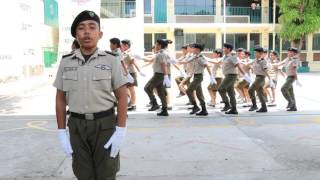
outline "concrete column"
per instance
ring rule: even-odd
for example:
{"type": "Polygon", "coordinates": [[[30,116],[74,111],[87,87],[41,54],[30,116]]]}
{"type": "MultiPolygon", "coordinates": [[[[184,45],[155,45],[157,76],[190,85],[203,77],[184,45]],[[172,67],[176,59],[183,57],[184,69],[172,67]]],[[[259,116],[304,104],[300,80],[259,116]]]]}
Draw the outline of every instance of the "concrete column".
{"type": "Polygon", "coordinates": [[[313,34],[311,33],[309,34],[308,34],[306,38],[307,40],[307,49],[306,60],[310,62],[314,61],[313,58],[312,43],[313,45],[313,34]]]}
{"type": "Polygon", "coordinates": [[[268,23],[269,21],[269,1],[272,1],[270,0],[262,0],[261,3],[262,10],[261,12],[262,18],[261,16],[262,20],[262,23],[268,23]]]}
{"type": "Polygon", "coordinates": [[[168,23],[174,23],[176,22],[175,13],[174,13],[175,11],[174,0],[167,0],[167,19],[168,23]]]}
{"type": "Polygon", "coordinates": [[[222,48],[223,36],[223,35],[222,31],[218,31],[217,33],[216,31],[216,48],[222,48]]]}
{"type": "Polygon", "coordinates": [[[269,47],[269,43],[268,45],[269,41],[268,39],[269,37],[268,31],[263,31],[261,34],[261,46],[265,48],[268,48],[269,47]]]}
{"type": "Polygon", "coordinates": [[[215,23],[221,23],[222,21],[222,14],[221,16],[222,10],[222,0],[216,0],[216,4],[215,6],[216,10],[215,19],[215,23]]]}

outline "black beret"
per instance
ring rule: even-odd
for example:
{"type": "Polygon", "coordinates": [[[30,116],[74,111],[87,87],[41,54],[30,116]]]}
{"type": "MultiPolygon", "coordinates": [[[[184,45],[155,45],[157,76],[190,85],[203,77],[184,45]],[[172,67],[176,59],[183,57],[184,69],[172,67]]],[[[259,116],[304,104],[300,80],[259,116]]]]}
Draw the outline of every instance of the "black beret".
{"type": "Polygon", "coordinates": [[[223,46],[223,47],[228,48],[231,50],[233,50],[233,45],[232,45],[228,43],[224,43],[223,46]]]}
{"type": "Polygon", "coordinates": [[[242,48],[241,48],[239,48],[235,51],[238,52],[242,52],[246,50],[242,48]]]}
{"type": "Polygon", "coordinates": [[[291,51],[295,53],[298,53],[298,49],[294,47],[290,47],[289,49],[288,47],[288,51],[291,51]]]}
{"type": "Polygon", "coordinates": [[[256,46],[254,49],[254,51],[259,52],[264,52],[264,48],[260,47],[261,46],[256,46]]]}
{"type": "Polygon", "coordinates": [[[81,21],[91,20],[96,21],[99,25],[100,28],[100,20],[99,16],[98,16],[92,11],[84,10],[86,11],[83,11],[77,15],[77,16],[74,20],[71,27],[71,34],[74,38],[76,35],[76,29],[79,23],[83,22],[81,21]]]}
{"type": "Polygon", "coordinates": [[[203,51],[204,49],[204,45],[203,44],[195,43],[191,45],[193,46],[191,47],[196,48],[201,50],[199,51],[203,51]]]}

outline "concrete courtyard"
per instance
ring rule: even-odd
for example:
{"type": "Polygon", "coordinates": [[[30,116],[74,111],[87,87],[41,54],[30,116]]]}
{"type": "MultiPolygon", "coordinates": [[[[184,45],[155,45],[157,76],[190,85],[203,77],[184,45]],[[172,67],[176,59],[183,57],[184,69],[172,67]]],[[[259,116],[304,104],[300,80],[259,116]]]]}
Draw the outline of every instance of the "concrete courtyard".
{"type": "MultiPolygon", "coordinates": [[[[269,112],[264,114],[258,114],[254,112],[248,112],[246,108],[239,107],[239,115],[233,116],[227,116],[220,112],[221,105],[215,108],[209,108],[209,116],[205,117],[190,116],[184,105],[188,101],[185,97],[177,99],[173,97],[178,93],[172,88],[173,107],[169,117],[157,117],[154,112],[150,113],[145,106],[148,100],[141,86],[138,92],[138,108],[136,112],[130,112],[128,122],[128,133],[121,152],[121,170],[118,175],[118,180],[252,180],[314,180],[320,179],[320,95],[319,91],[320,73],[300,74],[300,80],[304,87],[295,87],[296,96],[299,111],[287,113],[284,109],[286,103],[281,95],[278,86],[277,93],[277,106],[269,108],[269,112]]],[[[15,179],[20,180],[54,180],[75,179],[71,167],[71,159],[65,157],[58,142],[54,112],[55,89],[51,85],[52,79],[40,78],[24,84],[22,82],[0,85],[0,147],[1,151],[0,162],[0,180],[7,180],[15,179]]],[[[145,84],[147,79],[140,79],[141,85],[145,84]]],[[[283,83],[284,79],[280,78],[279,86],[283,83]]],[[[205,100],[209,100],[207,92],[205,100]]]]}

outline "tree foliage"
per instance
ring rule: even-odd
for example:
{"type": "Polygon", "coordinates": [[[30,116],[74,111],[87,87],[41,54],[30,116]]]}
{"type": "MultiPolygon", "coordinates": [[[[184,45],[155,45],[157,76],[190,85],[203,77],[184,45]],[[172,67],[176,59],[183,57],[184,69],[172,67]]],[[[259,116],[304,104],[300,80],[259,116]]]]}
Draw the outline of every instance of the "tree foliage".
{"type": "Polygon", "coordinates": [[[278,2],[280,9],[280,16],[279,20],[281,25],[281,30],[280,35],[283,39],[291,41],[293,46],[297,47],[301,49],[302,43],[301,38],[320,29],[320,0],[279,0],[278,2]]]}

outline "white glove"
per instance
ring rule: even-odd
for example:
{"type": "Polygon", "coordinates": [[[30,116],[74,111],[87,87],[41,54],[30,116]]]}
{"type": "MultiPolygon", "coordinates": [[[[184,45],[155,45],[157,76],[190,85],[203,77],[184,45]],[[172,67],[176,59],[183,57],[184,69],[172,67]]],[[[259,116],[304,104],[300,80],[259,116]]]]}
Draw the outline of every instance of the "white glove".
{"type": "Polygon", "coordinates": [[[129,84],[130,83],[134,83],[134,79],[128,72],[127,76],[129,84]]]}
{"type": "Polygon", "coordinates": [[[176,64],[178,62],[174,59],[170,59],[169,62],[171,64],[176,64]]]}
{"type": "Polygon", "coordinates": [[[70,139],[67,134],[67,130],[65,129],[58,129],[58,134],[60,143],[63,150],[67,156],[67,157],[71,157],[71,156],[73,152],[70,142],[70,139]]]}
{"type": "Polygon", "coordinates": [[[302,85],[299,80],[296,80],[296,86],[301,87],[302,87],[302,85]]]}
{"type": "Polygon", "coordinates": [[[249,74],[246,73],[243,78],[245,78],[243,79],[249,83],[253,82],[252,81],[251,76],[250,78],[249,74]]]}
{"type": "Polygon", "coordinates": [[[115,158],[118,154],[120,150],[120,147],[122,143],[124,140],[126,134],[127,128],[125,127],[120,127],[116,126],[116,130],[108,141],[104,146],[105,149],[108,149],[111,145],[111,148],[110,157],[115,158]]]}
{"type": "Polygon", "coordinates": [[[147,76],[142,72],[141,71],[139,72],[140,76],[145,77],[147,76]]]}
{"type": "Polygon", "coordinates": [[[210,79],[210,84],[213,85],[217,84],[217,82],[213,74],[212,76],[211,74],[210,79]]]}
{"type": "Polygon", "coordinates": [[[186,77],[187,76],[185,72],[184,71],[180,71],[180,77],[186,77]]]}
{"type": "Polygon", "coordinates": [[[275,88],[275,85],[272,79],[269,80],[269,85],[271,88],[275,88]]]}
{"type": "Polygon", "coordinates": [[[163,85],[168,88],[171,86],[171,82],[167,74],[166,76],[165,74],[164,78],[163,85]]]}

